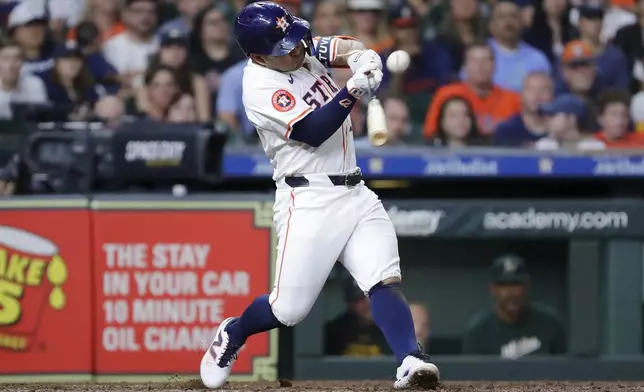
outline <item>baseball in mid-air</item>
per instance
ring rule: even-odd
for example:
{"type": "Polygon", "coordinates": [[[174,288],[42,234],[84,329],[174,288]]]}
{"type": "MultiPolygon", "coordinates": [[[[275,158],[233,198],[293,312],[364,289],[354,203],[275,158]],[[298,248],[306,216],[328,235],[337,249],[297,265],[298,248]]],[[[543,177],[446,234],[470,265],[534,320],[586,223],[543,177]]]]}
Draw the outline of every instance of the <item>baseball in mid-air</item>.
{"type": "Polygon", "coordinates": [[[410,55],[406,51],[402,50],[398,50],[391,53],[388,57],[386,61],[386,65],[388,69],[391,73],[401,73],[405,71],[408,67],[410,63],[410,55]]]}

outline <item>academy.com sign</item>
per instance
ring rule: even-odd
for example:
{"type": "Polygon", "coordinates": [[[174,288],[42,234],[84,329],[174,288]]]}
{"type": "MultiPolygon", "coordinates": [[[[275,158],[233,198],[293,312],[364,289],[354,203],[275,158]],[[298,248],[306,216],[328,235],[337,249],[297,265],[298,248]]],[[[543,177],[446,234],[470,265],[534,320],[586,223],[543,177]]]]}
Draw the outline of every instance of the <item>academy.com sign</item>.
{"type": "Polygon", "coordinates": [[[539,211],[531,207],[524,211],[502,212],[485,212],[483,218],[483,229],[488,230],[561,230],[568,232],[604,230],[627,229],[629,224],[629,216],[627,212],[621,211],[586,211],[574,212],[552,211],[539,211]]]}
{"type": "Polygon", "coordinates": [[[401,210],[398,206],[394,205],[387,208],[387,212],[394,226],[396,233],[403,236],[426,236],[434,234],[438,229],[441,220],[445,215],[445,211],[441,210],[425,210],[421,209],[407,210],[401,210]]]}

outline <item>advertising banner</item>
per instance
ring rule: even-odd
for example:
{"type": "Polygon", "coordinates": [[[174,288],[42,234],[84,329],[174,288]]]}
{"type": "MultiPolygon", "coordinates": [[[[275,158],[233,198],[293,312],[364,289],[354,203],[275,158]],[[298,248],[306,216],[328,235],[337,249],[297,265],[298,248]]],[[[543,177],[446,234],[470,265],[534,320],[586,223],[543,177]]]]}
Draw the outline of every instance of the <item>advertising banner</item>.
{"type": "Polygon", "coordinates": [[[566,238],[577,237],[601,238],[618,237],[644,237],[644,210],[639,202],[621,200],[599,201],[545,201],[541,200],[503,201],[499,200],[447,201],[430,200],[418,201],[400,201],[391,200],[383,202],[399,236],[404,237],[441,237],[445,238],[510,237],[566,238]]]}
{"type": "Polygon", "coordinates": [[[120,179],[192,179],[200,173],[201,148],[198,144],[198,134],[201,128],[175,124],[156,124],[152,127],[143,122],[137,122],[126,125],[113,135],[112,144],[114,160],[114,171],[120,179]]]}
{"type": "MultiPolygon", "coordinates": [[[[274,246],[270,220],[262,220],[257,208],[261,203],[225,203],[209,202],[190,209],[194,204],[176,201],[162,203],[162,209],[153,202],[95,202],[94,221],[95,298],[96,320],[95,340],[97,345],[96,374],[104,375],[198,374],[201,358],[212,342],[218,325],[227,317],[238,316],[255,297],[271,291],[274,246]]],[[[277,353],[276,334],[260,334],[249,339],[234,367],[233,374],[256,378],[261,373],[262,377],[275,378],[274,365],[277,353]]]]}
{"type": "Polygon", "coordinates": [[[85,205],[84,209],[56,208],[47,208],[45,203],[40,203],[37,209],[6,209],[5,202],[0,202],[0,356],[2,360],[0,375],[60,373],[80,375],[92,373],[92,335],[90,211],[86,208],[87,200],[78,202],[85,205]]]}

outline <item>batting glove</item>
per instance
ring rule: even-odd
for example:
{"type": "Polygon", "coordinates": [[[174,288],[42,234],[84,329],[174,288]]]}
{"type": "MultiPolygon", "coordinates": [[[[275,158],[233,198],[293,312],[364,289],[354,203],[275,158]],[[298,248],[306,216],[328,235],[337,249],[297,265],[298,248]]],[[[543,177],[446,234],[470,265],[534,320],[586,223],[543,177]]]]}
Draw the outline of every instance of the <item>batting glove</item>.
{"type": "Polygon", "coordinates": [[[347,81],[346,86],[350,94],[357,98],[360,98],[366,94],[374,94],[382,82],[383,74],[376,63],[370,62],[358,68],[353,76],[347,81]]]}
{"type": "Polygon", "coordinates": [[[369,49],[370,50],[359,51],[355,51],[347,57],[347,62],[353,73],[355,74],[359,68],[367,64],[371,63],[375,63],[378,69],[382,71],[383,66],[381,58],[378,53],[373,50],[369,49]]]}

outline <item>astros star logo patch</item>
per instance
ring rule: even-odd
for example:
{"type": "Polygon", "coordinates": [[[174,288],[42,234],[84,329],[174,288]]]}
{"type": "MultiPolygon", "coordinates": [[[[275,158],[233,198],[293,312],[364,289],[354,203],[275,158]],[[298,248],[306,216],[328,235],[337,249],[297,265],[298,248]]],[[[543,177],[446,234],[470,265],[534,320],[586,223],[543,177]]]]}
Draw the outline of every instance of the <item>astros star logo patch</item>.
{"type": "Polygon", "coordinates": [[[295,98],[291,93],[287,91],[282,89],[283,90],[278,90],[273,94],[272,98],[272,102],[273,106],[277,111],[284,112],[288,111],[294,108],[296,102],[295,98]]]}
{"type": "Polygon", "coordinates": [[[289,26],[289,24],[285,16],[281,17],[276,18],[276,28],[281,28],[283,32],[286,32],[289,26]]]}

